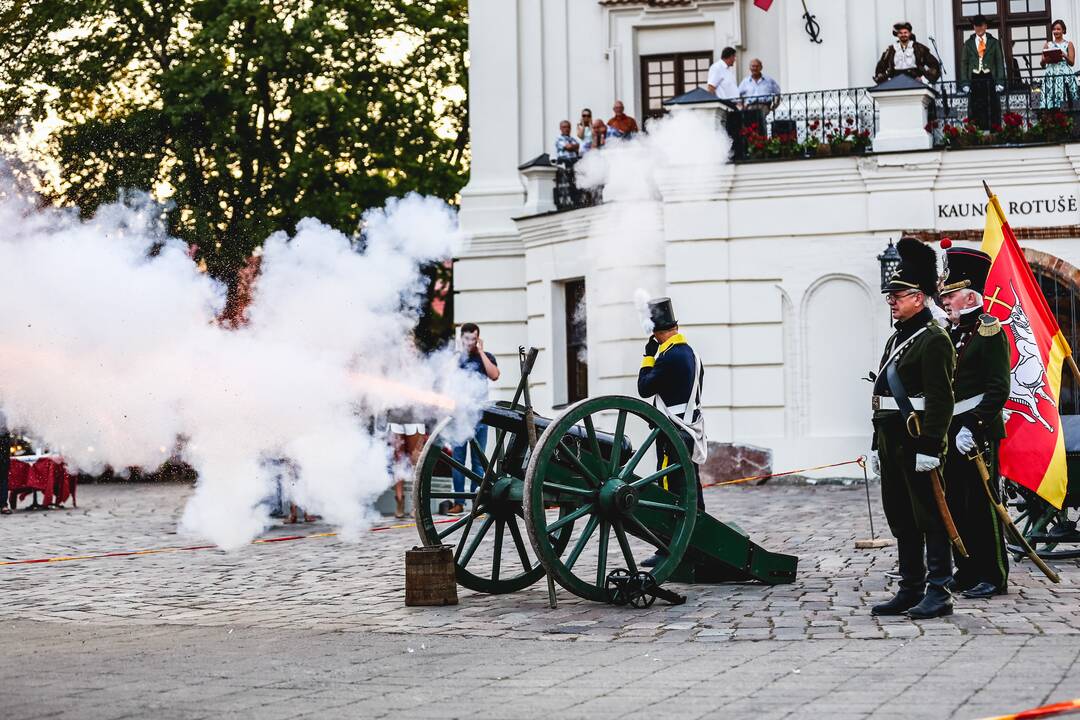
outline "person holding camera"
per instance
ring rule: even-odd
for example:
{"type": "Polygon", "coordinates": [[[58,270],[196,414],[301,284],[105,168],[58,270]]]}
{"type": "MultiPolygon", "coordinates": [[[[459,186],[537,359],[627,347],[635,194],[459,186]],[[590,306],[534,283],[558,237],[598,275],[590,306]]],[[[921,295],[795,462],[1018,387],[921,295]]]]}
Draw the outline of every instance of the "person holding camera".
{"type": "MultiPolygon", "coordinates": [[[[460,368],[482,375],[487,382],[499,380],[500,373],[495,356],[485,350],[478,325],[470,322],[462,324],[460,334],[461,343],[460,368]]],[[[452,455],[457,462],[464,466],[468,452],[471,472],[482,477],[485,472],[482,460],[469,450],[469,440],[452,447],[452,455]]],[[[452,468],[452,480],[454,492],[458,494],[446,514],[461,514],[465,509],[465,474],[456,468],[452,468]]],[[[481,449],[486,449],[487,439],[487,426],[480,422],[475,428],[473,438],[481,449]]],[[[475,493],[479,484],[473,479],[470,492],[475,493]]]]}

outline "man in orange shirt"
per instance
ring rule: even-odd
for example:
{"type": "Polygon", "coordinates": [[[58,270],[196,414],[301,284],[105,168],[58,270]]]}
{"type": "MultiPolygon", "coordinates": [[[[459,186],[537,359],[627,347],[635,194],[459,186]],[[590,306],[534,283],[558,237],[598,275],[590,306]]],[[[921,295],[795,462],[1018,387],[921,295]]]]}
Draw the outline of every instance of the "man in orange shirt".
{"type": "Polygon", "coordinates": [[[608,135],[612,137],[628,137],[640,131],[635,119],[625,113],[623,101],[615,101],[613,108],[614,115],[607,123],[608,131],[608,135]]]}

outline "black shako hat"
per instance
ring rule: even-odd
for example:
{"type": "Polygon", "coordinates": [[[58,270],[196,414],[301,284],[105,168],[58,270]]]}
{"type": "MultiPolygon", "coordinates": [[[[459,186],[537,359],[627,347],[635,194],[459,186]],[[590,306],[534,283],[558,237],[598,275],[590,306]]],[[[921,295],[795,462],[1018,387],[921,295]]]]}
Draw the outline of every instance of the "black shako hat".
{"type": "Polygon", "coordinates": [[[652,322],[654,331],[661,331],[673,329],[679,324],[675,316],[671,300],[667,296],[653,299],[648,302],[649,315],[652,322]]]}
{"type": "Polygon", "coordinates": [[[900,265],[882,289],[882,293],[899,292],[906,290],[920,290],[930,297],[937,296],[938,286],[937,253],[932,247],[912,237],[902,237],[896,245],[900,258],[900,265]]]}
{"type": "Polygon", "coordinates": [[[986,253],[976,249],[951,247],[946,250],[949,271],[945,287],[941,290],[942,295],[962,289],[971,289],[980,294],[984,293],[988,275],[992,262],[991,257],[986,253]]]}

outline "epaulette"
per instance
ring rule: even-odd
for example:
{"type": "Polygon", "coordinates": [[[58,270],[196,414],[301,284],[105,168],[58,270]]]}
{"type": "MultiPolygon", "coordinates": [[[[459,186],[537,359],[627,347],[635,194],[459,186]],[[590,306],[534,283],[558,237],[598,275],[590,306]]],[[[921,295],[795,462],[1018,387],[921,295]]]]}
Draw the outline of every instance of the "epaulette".
{"type": "Polygon", "coordinates": [[[979,320],[979,324],[977,328],[978,334],[985,337],[991,337],[997,334],[1001,331],[1001,324],[999,319],[992,315],[988,314],[981,314],[979,320]]]}

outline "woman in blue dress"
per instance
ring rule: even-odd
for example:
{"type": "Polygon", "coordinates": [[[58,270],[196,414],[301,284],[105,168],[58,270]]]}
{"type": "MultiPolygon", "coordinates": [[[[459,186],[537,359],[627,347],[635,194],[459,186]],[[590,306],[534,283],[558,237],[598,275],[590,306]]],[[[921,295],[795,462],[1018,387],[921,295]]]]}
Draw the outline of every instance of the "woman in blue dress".
{"type": "Polygon", "coordinates": [[[1042,100],[1041,104],[1043,109],[1057,109],[1069,104],[1074,107],[1079,107],[1077,83],[1073,68],[1075,63],[1075,48],[1072,42],[1064,38],[1066,27],[1063,21],[1055,20],[1052,26],[1052,37],[1045,43],[1040,63],[1044,70],[1042,81],[1042,100]],[[1061,51],[1061,59],[1056,62],[1048,62],[1048,54],[1055,50],[1061,51]]]}

